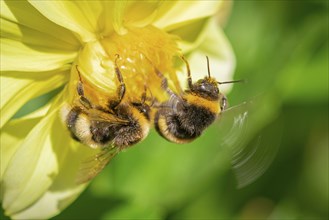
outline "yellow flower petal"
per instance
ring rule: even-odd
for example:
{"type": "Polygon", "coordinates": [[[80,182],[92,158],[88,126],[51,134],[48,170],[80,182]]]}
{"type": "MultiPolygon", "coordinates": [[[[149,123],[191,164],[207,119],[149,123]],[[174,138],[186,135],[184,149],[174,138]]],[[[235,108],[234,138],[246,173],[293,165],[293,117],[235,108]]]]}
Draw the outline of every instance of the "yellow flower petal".
{"type": "MultiPolygon", "coordinates": [[[[1,37],[23,42],[25,44],[45,47],[46,48],[51,48],[58,49],[64,51],[77,51],[80,46],[77,40],[73,45],[72,42],[67,42],[48,33],[43,33],[38,31],[16,23],[11,21],[6,20],[0,17],[1,29],[1,37]]],[[[60,33],[58,36],[62,36],[60,33]]]]}
{"type": "MultiPolygon", "coordinates": [[[[16,151],[19,146],[30,131],[40,120],[40,116],[35,118],[25,119],[19,119],[12,121],[5,126],[3,128],[1,132],[0,139],[0,144],[1,142],[0,149],[1,165],[0,168],[0,184],[2,181],[3,175],[6,168],[10,160],[16,151]]],[[[1,189],[0,193],[2,193],[1,189]]]]}
{"type": "MultiPolygon", "coordinates": [[[[3,207],[5,210],[7,215],[11,215],[26,208],[43,194],[51,184],[55,175],[58,173],[58,165],[56,156],[52,147],[54,142],[59,141],[60,140],[52,139],[50,135],[53,126],[53,122],[57,119],[58,121],[58,109],[55,109],[40,121],[31,131],[19,147],[9,163],[3,177],[2,189],[3,193],[3,207]]],[[[4,148],[10,147],[6,143],[4,148]]]]}
{"type": "Polygon", "coordinates": [[[116,1],[113,8],[113,18],[112,16],[113,22],[113,26],[115,30],[118,34],[122,35],[127,33],[126,27],[144,27],[151,24],[157,15],[158,9],[164,2],[152,1],[116,1]]]}
{"type": "MultiPolygon", "coordinates": [[[[2,187],[3,197],[3,206],[7,214],[13,219],[46,219],[55,215],[72,203],[85,188],[88,184],[76,185],[76,175],[83,161],[90,157],[91,154],[95,154],[95,151],[72,140],[62,123],[58,117],[58,107],[61,100],[60,97],[57,102],[53,106],[50,113],[32,130],[27,139],[31,139],[22,144],[10,162],[3,179],[4,183],[2,187]],[[25,160],[28,156],[29,160],[25,160]]],[[[19,124],[22,126],[27,125],[39,118],[29,119],[31,115],[23,119],[14,120],[15,123],[11,122],[7,127],[12,129],[19,124]]],[[[1,151],[8,151],[11,146],[6,143],[1,151]]],[[[6,135],[11,131],[5,131],[6,135]]]]}
{"type": "MultiPolygon", "coordinates": [[[[103,46],[97,41],[91,42],[86,44],[82,50],[80,51],[79,56],[77,60],[77,63],[81,72],[89,73],[84,75],[85,80],[93,83],[101,89],[108,94],[113,94],[116,90],[116,81],[115,74],[113,74],[114,68],[113,64],[108,58],[103,46]],[[96,75],[98,77],[92,77],[96,75]]],[[[73,74],[77,74],[74,71],[73,74]]]]}
{"type": "Polygon", "coordinates": [[[167,31],[170,31],[185,25],[195,20],[203,18],[208,17],[216,13],[219,9],[223,1],[176,1],[174,5],[170,2],[168,2],[170,9],[167,5],[163,5],[159,12],[159,17],[154,21],[154,25],[167,31]]]}
{"type": "Polygon", "coordinates": [[[114,29],[119,35],[123,35],[127,33],[128,32],[126,28],[124,26],[124,14],[127,4],[127,2],[125,1],[117,1],[114,6],[116,7],[113,10],[113,18],[112,16],[113,21],[113,25],[114,29]]]}
{"type": "Polygon", "coordinates": [[[52,90],[60,86],[65,83],[68,79],[68,73],[66,69],[61,70],[46,72],[38,75],[35,73],[31,73],[11,72],[6,72],[2,73],[1,78],[1,86],[0,90],[1,96],[1,101],[0,105],[1,113],[1,118],[0,127],[2,127],[16,112],[20,108],[29,100],[34,97],[36,97],[52,90]]]}
{"type": "MultiPolygon", "coordinates": [[[[59,146],[54,146],[56,155],[60,159],[59,164],[60,164],[58,174],[54,179],[54,181],[45,194],[40,197],[35,203],[28,207],[24,210],[11,216],[12,219],[47,219],[57,214],[64,209],[74,201],[86,187],[88,184],[77,185],[75,181],[76,181],[76,174],[81,164],[84,159],[89,157],[93,150],[87,147],[80,144],[72,144],[73,140],[69,140],[68,138],[64,138],[64,139],[59,146]],[[63,148],[64,145],[67,148],[63,148]]],[[[63,128],[59,125],[57,125],[59,129],[63,128]]]]}
{"type": "MultiPolygon", "coordinates": [[[[49,190],[36,202],[25,210],[11,216],[12,219],[48,219],[58,214],[75,200],[86,187],[88,185],[78,185],[74,188],[69,188],[66,190],[62,190],[61,187],[53,187],[49,190]]],[[[71,155],[74,156],[76,155],[71,155]]]]}
{"type": "Polygon", "coordinates": [[[45,17],[29,3],[26,1],[0,1],[1,21],[1,36],[8,38],[15,37],[12,39],[21,39],[25,43],[29,43],[30,41],[39,45],[44,45],[49,47],[60,46],[60,44],[63,44],[62,49],[66,50],[71,49],[74,47],[76,48],[79,44],[77,39],[72,32],[54,23],[45,17]],[[45,42],[50,42],[49,38],[54,41],[49,44],[42,44],[45,42]],[[67,46],[66,49],[63,48],[67,46]]]}
{"type": "Polygon", "coordinates": [[[81,41],[86,42],[91,41],[97,39],[102,32],[101,25],[98,25],[102,18],[104,11],[101,2],[97,1],[34,1],[29,1],[38,11],[50,20],[57,24],[66,28],[76,33],[79,37],[81,41]]]}
{"type": "Polygon", "coordinates": [[[169,33],[176,35],[180,37],[181,41],[178,42],[180,48],[184,54],[187,54],[191,52],[200,46],[200,45],[204,40],[207,34],[211,34],[207,29],[207,25],[209,22],[209,18],[198,20],[174,30],[169,33]]]}
{"type": "Polygon", "coordinates": [[[45,71],[50,70],[57,69],[68,63],[72,63],[77,54],[77,52],[64,51],[58,50],[37,46],[28,46],[21,42],[9,39],[0,38],[1,50],[1,71],[45,71]]]}

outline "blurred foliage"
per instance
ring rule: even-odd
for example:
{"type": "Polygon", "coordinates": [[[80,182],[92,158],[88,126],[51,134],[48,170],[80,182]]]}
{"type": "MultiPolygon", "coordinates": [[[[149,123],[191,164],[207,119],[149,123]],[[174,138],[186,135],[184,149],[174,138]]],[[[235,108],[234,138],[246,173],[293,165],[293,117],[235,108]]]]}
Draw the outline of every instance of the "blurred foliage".
{"type": "Polygon", "coordinates": [[[235,1],[231,17],[225,29],[235,51],[237,59],[236,79],[246,79],[248,83],[235,85],[228,98],[232,107],[249,100],[254,101],[245,134],[236,133],[237,138],[245,138],[242,143],[245,148],[257,137],[264,137],[260,145],[250,145],[270,150],[265,154],[255,155],[255,164],[231,170],[231,152],[236,146],[223,147],[226,135],[220,133],[232,129],[228,119],[225,123],[225,113],[222,121],[208,129],[204,135],[193,143],[180,146],[166,142],[153,132],[143,143],[120,154],[112,162],[92,183],[86,192],[70,207],[54,219],[168,219],[328,219],[328,213],[328,1],[235,1]],[[237,188],[236,172],[257,171],[257,164],[267,170],[264,174],[252,183],[241,189],[237,188]],[[269,163],[257,163],[263,159],[269,163]]]}
{"type": "Polygon", "coordinates": [[[249,82],[242,84],[235,84],[233,91],[228,95],[230,106],[239,106],[223,116],[222,120],[208,129],[203,136],[191,144],[179,145],[169,143],[162,139],[153,131],[144,142],[118,155],[111,163],[91,184],[75,203],[52,219],[56,220],[65,219],[194,219],[328,219],[328,1],[236,1],[233,6],[231,16],[226,26],[225,31],[234,49],[237,60],[236,79],[245,79],[249,82]],[[243,121],[244,130],[239,131],[239,126],[234,127],[234,114],[242,113],[248,108],[248,123],[243,121]],[[232,168],[232,151],[253,151],[257,153],[242,155],[242,159],[232,168]],[[239,180],[243,183],[253,182],[242,188],[238,188],[239,180]],[[244,105],[238,104],[251,100],[253,104],[244,105]]]}

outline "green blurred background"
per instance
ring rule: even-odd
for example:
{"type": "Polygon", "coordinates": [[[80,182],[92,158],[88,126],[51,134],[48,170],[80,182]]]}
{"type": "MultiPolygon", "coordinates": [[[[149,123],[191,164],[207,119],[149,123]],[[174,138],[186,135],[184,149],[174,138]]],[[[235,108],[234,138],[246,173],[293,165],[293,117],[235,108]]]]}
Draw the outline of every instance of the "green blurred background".
{"type": "Polygon", "coordinates": [[[328,1],[235,1],[225,31],[235,51],[237,62],[236,79],[247,79],[248,83],[235,85],[233,90],[228,96],[231,105],[235,106],[248,100],[254,100],[252,107],[244,106],[223,117],[222,123],[210,127],[203,136],[191,144],[185,145],[171,144],[162,139],[153,131],[143,143],[120,154],[111,163],[91,184],[87,190],[69,207],[53,219],[167,219],[299,219],[328,219],[328,1]],[[233,132],[226,134],[232,127],[233,117],[236,112],[241,113],[249,109],[248,123],[243,123],[246,131],[240,133],[238,127],[234,127],[233,132]],[[232,170],[231,161],[232,151],[242,149],[247,152],[238,163],[241,167],[232,170]],[[264,172],[265,173],[248,185],[242,188],[238,187],[239,182],[246,184],[264,172]],[[227,146],[231,140],[233,146],[227,146]]]}
{"type": "MultiPolygon", "coordinates": [[[[223,145],[218,128],[221,124],[212,126],[204,135],[192,144],[184,145],[171,144],[160,138],[154,132],[141,144],[119,155],[113,161],[78,199],[75,203],[53,219],[147,219],[308,219],[328,219],[328,1],[235,1],[230,18],[224,29],[235,51],[237,62],[236,79],[247,79],[248,83],[235,85],[228,97],[231,105],[236,105],[250,99],[256,99],[248,124],[248,131],[244,136],[245,143],[260,135],[264,137],[258,147],[268,149],[264,154],[255,155],[257,163],[263,155],[268,164],[260,163],[260,169],[264,168],[273,160],[264,174],[246,187],[239,189],[230,162],[230,152],[223,145]]],[[[257,164],[250,165],[251,172],[257,172],[257,164]]],[[[221,130],[229,129],[230,124],[224,123],[221,130]]]]}

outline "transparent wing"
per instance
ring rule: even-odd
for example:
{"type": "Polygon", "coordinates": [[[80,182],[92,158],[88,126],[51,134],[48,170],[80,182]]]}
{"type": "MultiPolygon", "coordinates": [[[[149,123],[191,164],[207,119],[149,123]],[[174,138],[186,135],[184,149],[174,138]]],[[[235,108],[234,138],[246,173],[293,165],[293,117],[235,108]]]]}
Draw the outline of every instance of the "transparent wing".
{"type": "Polygon", "coordinates": [[[231,163],[233,171],[237,181],[237,187],[241,188],[253,182],[263,174],[268,168],[272,162],[277,152],[280,143],[281,135],[276,132],[281,129],[279,129],[274,126],[267,126],[261,125],[260,119],[256,116],[260,115],[258,110],[257,112],[257,105],[253,102],[246,102],[231,108],[223,112],[218,123],[218,128],[220,135],[219,143],[230,151],[231,155],[231,163]]]}
{"type": "Polygon", "coordinates": [[[172,110],[175,112],[177,112],[181,111],[184,107],[184,100],[179,96],[175,94],[172,94],[168,100],[169,101],[165,101],[167,102],[162,103],[160,107],[163,109],[167,109],[172,110]]]}
{"type": "Polygon", "coordinates": [[[120,152],[119,148],[110,146],[110,147],[102,149],[101,151],[89,158],[82,162],[79,168],[78,173],[76,178],[76,182],[77,184],[81,184],[89,181],[99,174],[106,166],[111,160],[113,158],[120,152]]]}
{"type": "Polygon", "coordinates": [[[124,125],[129,123],[129,121],[127,120],[121,119],[119,118],[115,115],[111,113],[101,111],[97,109],[91,109],[88,111],[88,115],[90,119],[90,120],[95,121],[99,121],[108,122],[112,124],[122,124],[124,125]]]}

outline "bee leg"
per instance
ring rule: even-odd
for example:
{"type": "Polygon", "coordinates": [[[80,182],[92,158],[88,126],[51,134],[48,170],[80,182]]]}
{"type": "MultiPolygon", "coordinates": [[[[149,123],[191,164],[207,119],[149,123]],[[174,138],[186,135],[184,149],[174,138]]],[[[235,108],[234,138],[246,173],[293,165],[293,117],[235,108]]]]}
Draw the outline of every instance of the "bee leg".
{"type": "Polygon", "coordinates": [[[157,75],[161,80],[161,88],[166,91],[166,93],[170,96],[176,96],[174,92],[170,89],[168,85],[168,81],[166,77],[155,67],[151,60],[144,55],[145,59],[153,66],[154,70],[157,75]]]}
{"type": "Polygon", "coordinates": [[[120,87],[118,89],[119,101],[118,105],[120,103],[123,98],[125,94],[126,89],[121,72],[117,64],[117,60],[119,57],[118,53],[117,55],[116,53],[115,66],[115,71],[118,79],[120,83],[120,87]]]}
{"type": "Polygon", "coordinates": [[[182,60],[185,62],[187,70],[187,79],[189,88],[192,89],[192,81],[190,69],[189,64],[185,57],[183,56],[181,56],[182,60]]]}
{"type": "Polygon", "coordinates": [[[117,63],[119,56],[120,55],[116,54],[115,65],[115,72],[120,84],[120,85],[117,90],[118,98],[118,100],[112,101],[110,101],[109,105],[111,109],[112,109],[119,105],[121,102],[125,94],[126,90],[125,83],[124,83],[122,75],[117,63]]]}
{"type": "Polygon", "coordinates": [[[170,89],[168,85],[168,81],[166,77],[154,66],[153,67],[155,71],[155,72],[160,79],[161,79],[161,88],[166,91],[166,93],[170,96],[176,96],[176,94],[170,89]]]}
{"type": "Polygon", "coordinates": [[[79,81],[77,87],[77,92],[80,98],[80,103],[85,107],[88,109],[92,108],[91,102],[85,97],[84,92],[83,84],[80,72],[78,68],[78,65],[76,65],[76,69],[78,73],[79,79],[79,81]]]}
{"type": "Polygon", "coordinates": [[[157,103],[159,103],[157,99],[153,96],[152,92],[149,87],[147,87],[146,83],[144,86],[144,91],[141,98],[141,102],[143,105],[146,101],[150,101],[150,102],[149,106],[151,107],[155,106],[155,103],[159,104],[157,103]],[[147,90],[149,91],[150,95],[150,97],[147,97],[147,90]]]}

